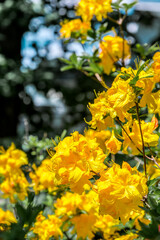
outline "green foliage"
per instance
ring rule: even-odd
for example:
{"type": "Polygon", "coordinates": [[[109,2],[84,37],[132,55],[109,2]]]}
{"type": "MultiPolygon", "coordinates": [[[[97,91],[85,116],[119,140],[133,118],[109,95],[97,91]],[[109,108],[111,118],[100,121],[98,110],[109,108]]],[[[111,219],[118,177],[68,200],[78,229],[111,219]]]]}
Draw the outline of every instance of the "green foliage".
{"type": "Polygon", "coordinates": [[[137,43],[135,47],[136,48],[131,49],[134,51],[139,54],[142,59],[146,59],[150,54],[152,54],[157,51],[160,50],[160,45],[159,47],[158,43],[156,43],[151,46],[148,44],[141,45],[140,43],[137,43]]]}

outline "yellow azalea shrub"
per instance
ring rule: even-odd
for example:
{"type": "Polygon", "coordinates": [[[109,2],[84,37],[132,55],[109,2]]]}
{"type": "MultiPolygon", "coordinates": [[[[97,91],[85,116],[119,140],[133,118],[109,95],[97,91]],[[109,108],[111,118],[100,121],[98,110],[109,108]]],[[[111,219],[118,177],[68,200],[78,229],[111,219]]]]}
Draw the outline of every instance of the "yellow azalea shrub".
{"type": "Polygon", "coordinates": [[[101,63],[104,69],[104,72],[109,75],[111,71],[114,71],[115,69],[114,63],[115,65],[115,63],[123,58],[124,59],[129,59],[130,57],[130,48],[128,42],[122,38],[118,36],[110,36],[108,35],[104,37],[100,43],[100,54],[99,56],[101,60],[101,63]],[[124,45],[124,49],[123,47],[124,45]]]}
{"type": "MultiPolygon", "coordinates": [[[[160,51],[154,54],[152,60],[140,61],[135,61],[135,67],[128,66],[128,61],[131,57],[132,50],[125,38],[123,27],[129,8],[133,7],[134,3],[129,4],[107,0],[80,0],[75,8],[76,19],[61,21],[60,37],[68,39],[75,39],[81,44],[87,41],[90,45],[99,46],[97,49],[93,49],[93,56],[85,53],[81,56],[73,55],[64,62],[69,64],[66,69],[75,68],[100,83],[101,87],[93,102],[87,105],[91,115],[90,121],[85,121],[88,125],[82,134],[76,131],[65,137],[63,133],[53,141],[53,154],[48,150],[49,156],[44,158],[41,162],[35,159],[35,151],[31,152],[32,158],[28,161],[26,153],[16,148],[13,142],[7,150],[0,148],[0,194],[2,201],[3,209],[11,209],[5,211],[0,208],[0,239],[6,239],[49,240],[53,239],[62,240],[70,239],[87,240],[99,239],[108,240],[151,240],[160,238],[160,222],[159,218],[160,210],[159,188],[160,176],[159,124],[158,119],[160,112],[160,51]],[[110,36],[111,31],[110,27],[110,21],[117,25],[115,36],[110,36]],[[125,10],[123,16],[121,9],[125,10]],[[110,81],[108,75],[112,75],[110,81]]],[[[148,55],[143,48],[143,58],[148,55]]],[[[151,47],[148,52],[152,49],[157,50],[157,48],[151,47]]],[[[31,142],[27,138],[28,145],[31,142]]]]}

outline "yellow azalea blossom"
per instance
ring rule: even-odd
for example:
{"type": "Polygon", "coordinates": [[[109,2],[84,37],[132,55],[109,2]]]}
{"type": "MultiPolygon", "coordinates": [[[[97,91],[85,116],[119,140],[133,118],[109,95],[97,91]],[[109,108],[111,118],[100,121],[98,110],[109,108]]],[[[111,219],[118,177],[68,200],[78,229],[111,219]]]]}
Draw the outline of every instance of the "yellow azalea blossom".
{"type": "Polygon", "coordinates": [[[88,129],[87,131],[86,129],[84,133],[86,138],[92,139],[96,139],[97,143],[99,143],[100,148],[104,151],[102,152],[106,152],[106,150],[105,141],[108,140],[111,136],[111,132],[108,130],[97,131],[92,129],[88,129]]]}
{"type": "Polygon", "coordinates": [[[14,203],[19,199],[20,200],[24,200],[27,195],[27,191],[29,186],[29,184],[24,174],[21,170],[22,169],[17,169],[15,172],[11,172],[8,176],[8,177],[4,179],[4,180],[0,185],[0,189],[2,193],[3,198],[10,198],[10,200],[13,204],[14,203]]]}
{"type": "Polygon", "coordinates": [[[91,185],[89,180],[92,176],[101,172],[105,167],[104,163],[105,155],[102,150],[99,146],[95,139],[89,139],[85,137],[77,132],[74,132],[71,136],[67,137],[59,143],[55,149],[56,153],[52,158],[52,168],[55,175],[54,181],[57,186],[62,184],[69,185],[72,190],[79,193],[83,192],[85,184],[91,185]]]}
{"type": "MultiPolygon", "coordinates": [[[[152,161],[149,161],[147,165],[147,172],[150,177],[151,180],[155,178],[160,177],[160,167],[159,169],[157,165],[154,165],[156,164],[152,161]]],[[[160,158],[156,159],[157,162],[160,166],[160,159],[158,159],[160,158]]]]}
{"type": "Polygon", "coordinates": [[[141,209],[140,211],[134,212],[133,213],[131,218],[135,220],[134,223],[135,226],[137,230],[141,230],[141,225],[140,227],[139,221],[147,225],[150,224],[151,221],[145,217],[145,211],[141,209]]]}
{"type": "Polygon", "coordinates": [[[102,18],[106,18],[108,12],[112,12],[111,4],[112,0],[80,0],[76,8],[76,13],[77,15],[82,17],[83,21],[85,22],[92,21],[90,20],[94,17],[92,16],[96,16],[96,17],[98,21],[102,21],[102,18]]]}
{"type": "Polygon", "coordinates": [[[106,149],[107,149],[109,153],[115,154],[119,151],[120,151],[122,143],[115,137],[114,131],[112,131],[112,134],[110,139],[106,141],[105,140],[106,149]]]}
{"type": "MultiPolygon", "coordinates": [[[[137,147],[142,151],[142,142],[140,130],[138,120],[134,120],[133,123],[132,127],[130,127],[128,123],[124,125],[124,128],[130,137],[133,141],[133,142],[128,138],[127,134],[123,131],[122,130],[123,140],[124,138],[123,145],[123,152],[126,153],[127,153],[127,149],[129,148],[131,149],[133,154],[139,154],[137,147]],[[134,145],[133,143],[134,141],[134,145]]],[[[157,121],[155,117],[152,118],[154,119],[150,122],[146,123],[145,121],[141,121],[141,125],[144,143],[145,146],[148,147],[148,145],[151,146],[157,146],[158,144],[159,136],[153,132],[157,127],[157,121]]]]}
{"type": "Polygon", "coordinates": [[[118,36],[110,36],[108,35],[107,37],[106,35],[100,43],[100,47],[101,51],[99,56],[101,60],[101,65],[103,66],[104,70],[104,71],[108,76],[110,73],[110,72],[115,70],[115,63],[120,60],[124,57],[124,59],[130,58],[130,48],[127,41],[122,38],[118,36]],[[124,45],[124,50],[123,48],[124,45]]]}
{"type": "Polygon", "coordinates": [[[135,106],[135,102],[136,96],[132,88],[129,84],[129,83],[123,80],[114,81],[111,87],[107,92],[103,91],[102,93],[98,93],[96,99],[95,99],[93,104],[89,103],[89,109],[92,115],[92,119],[88,124],[93,128],[98,130],[98,131],[106,129],[108,127],[113,127],[114,125],[114,118],[119,117],[120,121],[124,122],[127,118],[127,120],[131,120],[131,116],[132,115],[127,112],[134,106],[135,106]]]}
{"type": "Polygon", "coordinates": [[[139,206],[143,206],[142,199],[147,194],[148,190],[146,183],[146,179],[135,167],[131,168],[129,164],[123,161],[122,168],[117,164],[115,162],[114,165],[103,174],[101,174],[101,178],[97,181],[97,188],[99,196],[100,208],[100,214],[108,214],[117,219],[121,219],[122,223],[125,224],[129,220],[133,213],[140,210],[139,206]]]}
{"type": "Polygon", "coordinates": [[[85,40],[87,32],[90,28],[91,30],[91,24],[88,22],[84,22],[80,20],[82,19],[75,19],[70,21],[65,20],[65,21],[61,23],[62,29],[61,27],[60,34],[61,34],[61,38],[70,38],[72,33],[79,33],[83,40],[84,38],[85,40]]]}
{"type": "Polygon", "coordinates": [[[153,61],[152,67],[154,71],[154,79],[156,82],[160,82],[160,52],[156,52],[153,57],[154,63],[153,61]]]}
{"type": "Polygon", "coordinates": [[[92,190],[87,193],[87,194],[83,192],[82,196],[76,193],[72,193],[68,192],[63,196],[61,198],[57,199],[57,201],[54,205],[56,209],[55,212],[56,216],[61,217],[67,216],[68,217],[75,216],[73,215],[79,214],[79,211],[82,210],[86,212],[87,214],[92,213],[98,213],[99,210],[98,195],[95,191],[92,190]]]}
{"type": "Polygon", "coordinates": [[[38,236],[33,239],[36,240],[48,240],[52,237],[54,237],[54,239],[58,239],[63,236],[62,232],[60,228],[62,224],[62,223],[61,219],[58,218],[54,215],[48,215],[48,218],[45,218],[41,213],[37,216],[36,221],[32,229],[31,230],[38,236]]]}
{"type": "MultiPolygon", "coordinates": [[[[76,232],[77,234],[77,238],[78,240],[81,236],[83,240],[84,239],[88,236],[90,240],[93,236],[93,227],[96,221],[98,215],[99,207],[98,198],[98,194],[92,190],[87,193],[88,194],[84,193],[80,195],[76,193],[71,193],[67,192],[66,195],[62,196],[59,200],[58,198],[57,201],[54,205],[55,209],[56,208],[55,212],[56,216],[60,217],[64,221],[68,219],[74,226],[73,233],[76,232]]],[[[66,227],[65,225],[65,229],[66,231],[66,227]]]]}
{"type": "Polygon", "coordinates": [[[138,235],[133,233],[128,233],[130,234],[123,235],[117,238],[114,239],[116,240],[134,240],[138,238],[138,235]]]}
{"type": "Polygon", "coordinates": [[[135,99],[136,97],[134,92],[132,88],[129,84],[129,83],[123,80],[118,80],[114,81],[111,87],[107,92],[108,96],[108,102],[110,106],[113,110],[112,111],[111,117],[113,117],[113,118],[117,116],[123,123],[125,120],[125,118],[129,120],[131,117],[131,116],[128,112],[128,110],[134,106],[135,106],[135,99]]]}
{"type": "Polygon", "coordinates": [[[52,164],[52,161],[49,159],[45,159],[45,161],[44,159],[39,167],[36,167],[35,163],[33,166],[34,172],[30,172],[30,177],[32,180],[32,185],[35,192],[37,194],[40,192],[38,191],[47,190],[50,192],[54,191],[56,188],[54,184],[54,174],[51,168],[52,164]]]}
{"type": "Polygon", "coordinates": [[[93,129],[97,129],[99,131],[106,129],[108,127],[113,127],[114,125],[114,121],[112,117],[110,115],[114,116],[113,115],[113,110],[109,105],[108,101],[108,97],[107,92],[103,91],[103,92],[97,94],[97,98],[95,99],[93,104],[89,103],[89,105],[88,107],[92,115],[92,120],[89,122],[88,123],[93,129]]]}
{"type": "MultiPolygon", "coordinates": [[[[156,113],[160,115],[160,89],[159,91],[151,93],[152,94],[149,94],[146,96],[147,100],[146,99],[148,106],[150,114],[151,113],[157,114],[156,113]]],[[[143,106],[145,105],[144,103],[143,106]]]]}
{"type": "Polygon", "coordinates": [[[4,210],[0,208],[0,231],[4,231],[6,227],[7,225],[7,227],[11,225],[11,223],[16,223],[17,221],[13,213],[9,211],[10,210],[4,211],[4,210]]]}
{"type": "Polygon", "coordinates": [[[96,216],[92,214],[89,215],[85,214],[80,214],[79,216],[75,216],[71,221],[75,226],[75,230],[77,233],[77,239],[82,238],[82,239],[86,239],[87,236],[90,240],[91,239],[95,236],[94,235],[92,231],[94,225],[96,220],[96,216]]]}
{"type": "Polygon", "coordinates": [[[13,169],[17,169],[24,165],[28,164],[27,154],[20,150],[15,147],[14,143],[10,144],[12,145],[5,151],[4,148],[2,152],[1,150],[0,159],[0,172],[2,172],[2,168],[4,173],[12,171],[13,169]]]}
{"type": "MultiPolygon", "coordinates": [[[[143,69],[139,74],[139,78],[135,85],[137,87],[141,88],[139,95],[142,95],[142,97],[139,104],[140,106],[141,107],[145,107],[147,104],[149,109],[152,109],[152,113],[157,107],[157,102],[154,96],[154,92],[153,94],[152,92],[155,86],[156,82],[154,78],[154,72],[152,68],[150,68],[145,71],[143,69]]],[[[123,68],[125,67],[121,68],[121,73],[117,75],[114,81],[115,82],[122,80],[122,76],[127,78],[126,79],[125,81],[129,84],[130,81],[135,77],[137,73],[137,69],[135,70],[134,71],[131,67],[127,68],[123,68]]]]}
{"type": "Polygon", "coordinates": [[[94,225],[95,233],[96,231],[99,232],[99,231],[103,232],[103,235],[104,239],[109,240],[110,238],[110,240],[114,239],[111,237],[117,233],[114,233],[118,230],[119,230],[117,226],[115,226],[120,224],[120,221],[118,219],[114,219],[112,216],[108,215],[99,215],[97,219],[95,224],[94,225]]]}

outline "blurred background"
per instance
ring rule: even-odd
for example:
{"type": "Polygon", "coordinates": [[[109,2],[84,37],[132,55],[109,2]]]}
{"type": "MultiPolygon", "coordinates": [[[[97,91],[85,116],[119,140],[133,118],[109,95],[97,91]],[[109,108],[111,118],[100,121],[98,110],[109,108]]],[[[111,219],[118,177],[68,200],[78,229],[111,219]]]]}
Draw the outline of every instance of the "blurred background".
{"type": "MultiPolygon", "coordinates": [[[[13,141],[20,147],[24,137],[32,134],[41,138],[44,136],[50,138],[61,134],[64,128],[69,133],[76,130],[83,132],[85,125],[84,118],[89,119],[89,112],[87,108],[87,103],[94,100],[94,90],[101,90],[101,86],[93,80],[74,70],[63,72],[59,70],[64,64],[58,59],[62,57],[67,58],[74,52],[78,55],[82,55],[84,51],[90,52],[92,47],[84,43],[83,47],[80,43],[71,41],[67,43],[59,38],[60,22],[67,18],[72,20],[75,16],[74,11],[74,5],[79,1],[73,0],[0,0],[0,105],[0,145],[8,146],[13,141]]],[[[160,0],[154,1],[145,0],[141,1],[130,11],[125,23],[125,34],[133,47],[138,43],[143,44],[152,44],[156,42],[160,43],[160,0]]],[[[135,55],[133,54],[132,63],[135,55]]]]}

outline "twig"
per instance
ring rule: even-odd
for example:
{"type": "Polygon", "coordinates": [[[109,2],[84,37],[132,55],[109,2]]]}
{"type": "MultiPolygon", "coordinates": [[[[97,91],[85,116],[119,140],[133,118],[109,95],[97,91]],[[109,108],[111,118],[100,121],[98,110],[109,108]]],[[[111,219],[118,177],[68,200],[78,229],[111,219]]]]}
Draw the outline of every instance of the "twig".
{"type": "Polygon", "coordinates": [[[145,153],[145,149],[143,135],[141,125],[139,114],[139,107],[137,102],[134,104],[136,104],[136,108],[138,120],[141,137],[142,145],[143,156],[144,164],[145,176],[147,177],[146,161],[145,153]]]}
{"type": "Polygon", "coordinates": [[[95,76],[97,80],[101,83],[101,85],[107,89],[109,89],[109,88],[106,84],[104,80],[102,78],[98,73],[95,73],[95,76]]]}
{"type": "Polygon", "coordinates": [[[120,125],[123,130],[126,134],[132,143],[133,144],[134,144],[138,151],[143,154],[143,152],[138,148],[134,142],[125,129],[118,118],[116,118],[116,119],[120,125]]]}

